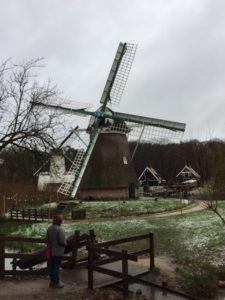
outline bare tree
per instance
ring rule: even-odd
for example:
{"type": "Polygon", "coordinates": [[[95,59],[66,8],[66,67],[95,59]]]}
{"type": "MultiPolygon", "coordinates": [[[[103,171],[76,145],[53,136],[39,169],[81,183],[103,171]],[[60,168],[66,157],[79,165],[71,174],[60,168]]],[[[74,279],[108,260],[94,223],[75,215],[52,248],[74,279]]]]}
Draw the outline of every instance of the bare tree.
{"type": "Polygon", "coordinates": [[[38,85],[35,73],[37,68],[41,67],[40,62],[41,64],[42,59],[36,59],[27,61],[17,64],[11,62],[11,60],[7,60],[0,65],[0,152],[7,147],[11,145],[28,149],[36,148],[43,149],[53,148],[55,144],[55,134],[60,126],[59,119],[54,111],[47,111],[40,107],[33,108],[32,101],[44,102],[45,103],[58,99],[59,93],[55,86],[54,87],[50,81],[42,85],[38,85]]]}

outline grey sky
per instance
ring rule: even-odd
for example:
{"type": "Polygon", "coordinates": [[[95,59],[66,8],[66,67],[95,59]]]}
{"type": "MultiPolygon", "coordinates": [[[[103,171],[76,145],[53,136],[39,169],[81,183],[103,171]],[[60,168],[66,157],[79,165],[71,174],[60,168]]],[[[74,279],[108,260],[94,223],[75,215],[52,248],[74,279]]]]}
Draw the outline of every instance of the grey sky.
{"type": "Polygon", "coordinates": [[[225,120],[224,116],[225,106],[225,1],[221,0],[111,0],[1,0],[0,19],[0,57],[1,61],[10,57],[14,60],[18,60],[45,57],[46,66],[40,73],[39,81],[51,78],[68,97],[77,101],[82,101],[97,104],[100,98],[119,42],[129,42],[138,44],[138,49],[119,110],[125,112],[151,117],[183,122],[187,124],[185,139],[196,139],[204,140],[217,137],[225,140],[225,120]]]}

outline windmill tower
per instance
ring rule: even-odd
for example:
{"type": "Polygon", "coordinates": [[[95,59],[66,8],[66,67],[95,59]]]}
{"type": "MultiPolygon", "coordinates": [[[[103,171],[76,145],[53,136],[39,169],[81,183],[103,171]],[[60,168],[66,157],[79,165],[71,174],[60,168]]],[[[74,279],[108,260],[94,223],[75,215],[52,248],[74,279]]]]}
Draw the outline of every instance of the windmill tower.
{"type": "Polygon", "coordinates": [[[69,198],[90,199],[125,199],[138,197],[138,179],[134,171],[132,161],[139,143],[144,142],[161,143],[176,142],[180,140],[185,129],[185,124],[177,122],[156,119],[113,111],[112,107],[119,105],[136,52],[137,45],[128,43],[120,43],[117,50],[113,63],[100,100],[100,107],[95,111],[88,110],[87,107],[80,108],[78,107],[74,108],[69,104],[46,104],[39,102],[33,102],[34,105],[41,105],[50,108],[85,117],[89,116],[90,120],[86,135],[88,134],[88,139],[83,136],[84,132],[76,133],[77,143],[77,153],[75,158],[68,173],[74,178],[71,181],[67,180],[63,182],[58,191],[69,198]],[[136,143],[133,153],[129,151],[129,141],[135,141],[136,143]]]}

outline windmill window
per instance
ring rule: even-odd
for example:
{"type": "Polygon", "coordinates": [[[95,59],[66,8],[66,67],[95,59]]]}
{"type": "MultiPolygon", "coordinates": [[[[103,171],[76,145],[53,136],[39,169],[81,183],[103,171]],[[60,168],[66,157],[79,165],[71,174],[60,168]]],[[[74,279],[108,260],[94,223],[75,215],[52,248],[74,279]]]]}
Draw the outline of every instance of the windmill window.
{"type": "Polygon", "coordinates": [[[124,156],[123,159],[123,163],[127,165],[128,164],[127,157],[124,156]]]}

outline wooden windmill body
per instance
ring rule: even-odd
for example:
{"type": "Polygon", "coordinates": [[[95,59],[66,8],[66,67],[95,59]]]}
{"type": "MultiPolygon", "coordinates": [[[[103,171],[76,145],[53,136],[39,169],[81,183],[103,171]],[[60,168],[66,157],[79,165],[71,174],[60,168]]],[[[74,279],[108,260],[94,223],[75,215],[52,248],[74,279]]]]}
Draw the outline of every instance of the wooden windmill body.
{"type": "Polygon", "coordinates": [[[131,158],[129,147],[126,135],[127,134],[111,132],[102,132],[99,136],[86,169],[78,190],[78,198],[81,199],[130,199],[134,199],[138,198],[138,190],[139,184],[131,158]]]}

